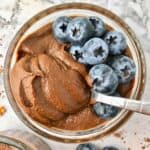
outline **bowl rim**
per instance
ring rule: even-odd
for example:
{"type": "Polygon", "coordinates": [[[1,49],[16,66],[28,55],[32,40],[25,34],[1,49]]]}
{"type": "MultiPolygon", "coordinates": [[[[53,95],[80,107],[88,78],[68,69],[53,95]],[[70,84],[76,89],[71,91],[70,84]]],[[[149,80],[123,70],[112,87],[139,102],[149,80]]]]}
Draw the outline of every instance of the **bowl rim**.
{"type": "Polygon", "coordinates": [[[19,141],[19,140],[8,136],[2,135],[0,133],[0,144],[5,144],[13,147],[21,150],[32,150],[31,147],[30,147],[21,141],[19,141]]]}
{"type": "Polygon", "coordinates": [[[16,104],[15,100],[11,91],[9,77],[9,69],[11,60],[9,59],[13,54],[14,45],[17,43],[17,39],[19,39],[19,36],[23,35],[22,29],[23,30],[28,27],[34,22],[39,19],[45,16],[58,10],[68,9],[72,8],[77,9],[86,9],[95,11],[101,13],[103,12],[103,14],[115,19],[119,24],[125,28],[127,33],[133,38],[133,41],[137,48],[139,54],[140,60],[140,65],[142,66],[141,70],[141,74],[140,91],[136,97],[138,99],[140,99],[143,93],[145,85],[146,73],[146,65],[145,58],[141,45],[139,41],[130,27],[119,17],[110,11],[102,7],[87,3],[63,3],[65,4],[61,4],[50,7],[38,13],[32,17],[27,21],[26,21],[16,34],[12,40],[9,47],[5,58],[4,67],[4,85],[9,102],[11,106],[21,121],[27,126],[35,132],[47,138],[57,141],[67,143],[74,143],[85,142],[87,141],[96,139],[107,135],[111,133],[117,128],[124,124],[130,117],[133,113],[125,110],[124,112],[124,116],[120,117],[120,118],[116,124],[112,127],[112,126],[104,132],[95,134],[94,133],[92,137],[85,137],[81,135],[77,138],[62,137],[51,135],[47,133],[44,132],[38,128],[33,125],[20,111],[20,107],[16,104]]]}

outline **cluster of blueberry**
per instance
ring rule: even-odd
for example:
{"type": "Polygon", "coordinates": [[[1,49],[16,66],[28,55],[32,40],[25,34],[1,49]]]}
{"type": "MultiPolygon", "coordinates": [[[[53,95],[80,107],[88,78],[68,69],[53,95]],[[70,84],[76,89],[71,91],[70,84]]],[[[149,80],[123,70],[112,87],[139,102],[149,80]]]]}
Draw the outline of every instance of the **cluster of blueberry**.
{"type": "MultiPolygon", "coordinates": [[[[123,53],[127,47],[126,39],[122,33],[118,31],[107,31],[106,26],[102,20],[98,17],[94,16],[88,17],[81,17],[71,18],[64,16],[57,18],[53,25],[53,32],[55,37],[58,41],[68,43],[71,45],[69,51],[73,58],[79,62],[91,67],[89,67],[89,75],[92,81],[93,85],[93,91],[104,93],[104,94],[118,96],[116,90],[119,84],[123,84],[128,83],[135,77],[136,67],[132,59],[128,57],[123,55],[123,53]]],[[[119,109],[115,107],[106,104],[96,103],[93,107],[96,114],[104,119],[107,119],[113,117],[118,113],[119,109]]]]}
{"type": "MultiPolygon", "coordinates": [[[[76,150],[100,150],[98,147],[97,149],[97,146],[91,143],[86,143],[88,144],[81,144],[77,146],[76,150]]],[[[111,146],[107,146],[101,149],[101,150],[119,150],[116,148],[111,146]]]]}

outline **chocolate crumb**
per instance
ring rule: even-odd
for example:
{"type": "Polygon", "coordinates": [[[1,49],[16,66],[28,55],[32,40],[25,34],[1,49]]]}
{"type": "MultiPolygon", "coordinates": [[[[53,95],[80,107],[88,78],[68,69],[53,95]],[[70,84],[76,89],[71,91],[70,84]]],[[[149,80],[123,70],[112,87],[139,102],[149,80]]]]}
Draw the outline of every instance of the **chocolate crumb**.
{"type": "Polygon", "coordinates": [[[140,147],[144,150],[146,147],[144,146],[140,147]]]}
{"type": "Polygon", "coordinates": [[[126,144],[126,141],[123,141],[124,144],[126,144]]]}
{"type": "Polygon", "coordinates": [[[121,137],[122,141],[124,138],[125,137],[121,137]]]}
{"type": "Polygon", "coordinates": [[[123,132],[119,131],[121,132],[114,133],[114,136],[121,139],[123,142],[124,143],[126,143],[125,138],[123,135],[123,132]]]}
{"type": "Polygon", "coordinates": [[[135,135],[137,135],[136,131],[134,134],[135,135]]]}
{"type": "Polygon", "coordinates": [[[1,65],[0,67],[0,73],[4,72],[3,71],[3,67],[1,65]]]}
{"type": "Polygon", "coordinates": [[[7,109],[3,106],[0,106],[0,116],[3,116],[5,114],[6,110],[7,109]]]}
{"type": "Polygon", "coordinates": [[[114,136],[118,138],[122,138],[122,132],[117,132],[119,133],[114,133],[114,136]]]}
{"type": "Polygon", "coordinates": [[[145,143],[146,142],[150,142],[150,138],[144,138],[145,143]]]}
{"type": "Polygon", "coordinates": [[[4,91],[2,91],[4,90],[0,91],[0,97],[3,98],[4,96],[4,91]]]}

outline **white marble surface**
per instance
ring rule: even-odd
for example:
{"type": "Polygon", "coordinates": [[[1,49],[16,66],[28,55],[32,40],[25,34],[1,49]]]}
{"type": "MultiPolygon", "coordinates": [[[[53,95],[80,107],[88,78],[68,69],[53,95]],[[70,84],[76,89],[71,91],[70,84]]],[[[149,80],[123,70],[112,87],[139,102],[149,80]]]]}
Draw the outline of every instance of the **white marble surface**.
{"type": "MultiPolygon", "coordinates": [[[[142,44],[146,58],[147,66],[147,78],[145,91],[142,99],[150,99],[150,65],[149,61],[150,57],[150,0],[79,0],[74,0],[73,2],[87,2],[91,2],[106,8],[112,11],[122,18],[125,22],[129,24],[130,26],[135,32],[137,36],[142,44]]],[[[59,3],[68,2],[72,2],[71,0],[1,0],[0,3],[0,66],[3,67],[4,59],[10,42],[12,38],[21,25],[26,21],[32,16],[41,10],[59,3]]],[[[122,132],[122,139],[114,136],[114,134],[96,141],[94,142],[101,147],[105,145],[113,145],[118,147],[122,150],[128,150],[129,148],[132,150],[142,150],[145,146],[145,150],[150,150],[150,142],[145,141],[144,138],[150,138],[150,117],[135,113],[130,119],[130,120],[115,132],[122,132]]],[[[26,130],[29,130],[16,116],[10,106],[7,99],[4,91],[3,82],[3,71],[0,75],[0,92],[2,93],[0,96],[0,106],[2,105],[7,108],[7,113],[2,117],[0,117],[0,131],[13,128],[18,128],[26,130]]],[[[76,144],[63,144],[52,141],[48,141],[52,148],[52,150],[75,150],[76,144]]]]}

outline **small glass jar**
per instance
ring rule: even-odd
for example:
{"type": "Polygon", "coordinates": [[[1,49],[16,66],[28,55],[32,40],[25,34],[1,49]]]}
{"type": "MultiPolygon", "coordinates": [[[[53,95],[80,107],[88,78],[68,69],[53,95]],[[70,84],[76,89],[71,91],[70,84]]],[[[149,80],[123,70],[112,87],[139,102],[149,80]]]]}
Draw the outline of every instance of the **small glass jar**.
{"type": "Polygon", "coordinates": [[[129,117],[132,113],[126,110],[122,110],[117,116],[110,120],[93,128],[87,130],[79,131],[72,131],[64,130],[56,128],[49,128],[31,119],[22,109],[14,98],[11,90],[10,83],[10,71],[14,65],[16,61],[17,49],[19,45],[27,36],[46,24],[54,21],[57,17],[62,16],[92,16],[92,15],[101,17],[104,22],[116,30],[120,30],[126,37],[128,46],[130,50],[130,54],[134,61],[137,69],[135,77],[135,81],[131,90],[130,98],[136,99],[140,99],[144,89],[145,81],[146,69],[145,60],[141,46],[135,35],[128,25],[125,23],[117,16],[111,12],[103,8],[91,4],[81,3],[66,3],[49,8],[37,14],[24,24],[13,39],[9,47],[5,61],[4,79],[6,92],[10,103],[12,107],[20,119],[29,127],[34,131],[39,134],[50,139],[51,139],[63,142],[80,142],[92,140],[101,137],[110,133],[116,129],[121,125],[127,121],[129,117]]]}
{"type": "Polygon", "coordinates": [[[43,140],[36,136],[31,133],[27,132],[28,131],[14,130],[5,130],[7,131],[0,132],[0,146],[7,147],[12,147],[9,149],[16,150],[50,150],[50,149],[47,143],[46,144],[43,140]]]}

